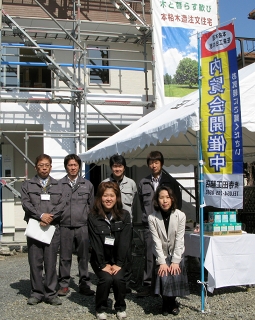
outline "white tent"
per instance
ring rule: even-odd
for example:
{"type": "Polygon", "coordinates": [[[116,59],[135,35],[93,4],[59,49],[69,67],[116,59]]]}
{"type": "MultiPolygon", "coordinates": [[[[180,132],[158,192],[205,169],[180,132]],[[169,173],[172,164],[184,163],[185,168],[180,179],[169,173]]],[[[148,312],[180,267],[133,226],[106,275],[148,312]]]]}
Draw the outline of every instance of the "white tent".
{"type": "MultiPolygon", "coordinates": [[[[155,110],[104,141],[86,152],[80,155],[81,159],[87,163],[96,163],[98,164],[107,163],[110,156],[117,153],[125,156],[128,166],[136,165],[141,166],[146,164],[146,158],[148,153],[152,150],[158,150],[162,152],[164,156],[166,166],[175,165],[177,166],[182,165],[197,164],[197,139],[196,135],[199,128],[199,95],[198,90],[190,94],[173,102],[155,110]]],[[[255,62],[239,71],[239,77],[243,134],[243,142],[244,162],[251,162],[255,160],[255,77],[255,62]]]]}

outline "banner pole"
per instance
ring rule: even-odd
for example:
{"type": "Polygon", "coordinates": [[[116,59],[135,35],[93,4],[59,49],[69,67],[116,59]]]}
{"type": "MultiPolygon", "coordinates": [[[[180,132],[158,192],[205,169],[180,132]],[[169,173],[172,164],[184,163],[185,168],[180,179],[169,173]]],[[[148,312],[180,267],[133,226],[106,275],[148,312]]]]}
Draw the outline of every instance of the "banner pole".
{"type": "Polygon", "coordinates": [[[205,288],[204,277],[204,183],[203,166],[202,143],[201,123],[202,119],[201,114],[201,33],[197,33],[198,49],[198,72],[199,94],[199,126],[200,126],[198,134],[198,165],[199,171],[198,169],[199,189],[199,213],[200,235],[200,258],[201,288],[201,312],[204,313],[204,300],[205,291],[204,293],[205,288]]]}

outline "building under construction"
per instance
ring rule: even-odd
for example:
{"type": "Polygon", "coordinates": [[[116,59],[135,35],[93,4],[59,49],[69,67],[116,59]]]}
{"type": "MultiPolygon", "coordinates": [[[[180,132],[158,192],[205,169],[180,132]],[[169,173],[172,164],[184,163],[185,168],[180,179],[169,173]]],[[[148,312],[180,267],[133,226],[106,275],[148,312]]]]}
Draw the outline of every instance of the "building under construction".
{"type": "MultiPolygon", "coordinates": [[[[22,0],[1,0],[1,52],[1,98],[0,107],[2,170],[2,213],[2,242],[20,241],[24,239],[24,230],[25,226],[19,194],[20,186],[23,180],[34,175],[34,160],[37,155],[43,152],[52,156],[53,160],[52,174],[56,179],[64,176],[63,158],[69,153],[80,153],[85,151],[154,109],[154,92],[150,1],[116,1],[58,0],[54,1],[22,0]]],[[[96,186],[102,180],[102,168],[96,167],[92,170],[86,166],[87,175],[96,186]]],[[[129,175],[133,176],[130,169],[129,175]]]]}

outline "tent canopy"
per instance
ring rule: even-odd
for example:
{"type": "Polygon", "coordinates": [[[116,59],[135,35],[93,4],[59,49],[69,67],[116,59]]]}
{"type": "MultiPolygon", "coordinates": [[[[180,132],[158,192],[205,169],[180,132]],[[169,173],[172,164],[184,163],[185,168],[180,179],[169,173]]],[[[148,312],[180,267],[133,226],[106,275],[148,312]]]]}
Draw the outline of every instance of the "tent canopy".
{"type": "MultiPolygon", "coordinates": [[[[136,165],[141,166],[146,164],[146,158],[148,153],[153,150],[158,150],[162,152],[164,156],[166,166],[175,165],[188,165],[192,164],[197,165],[198,158],[197,145],[197,132],[199,129],[199,92],[198,90],[190,94],[153,111],[145,116],[91,149],[84,153],[80,154],[81,159],[87,163],[108,164],[108,160],[112,155],[117,153],[124,155],[128,166],[136,165]]],[[[244,162],[252,162],[255,158],[255,104],[254,100],[255,94],[255,62],[239,71],[239,78],[243,135],[243,142],[244,162]]]]}

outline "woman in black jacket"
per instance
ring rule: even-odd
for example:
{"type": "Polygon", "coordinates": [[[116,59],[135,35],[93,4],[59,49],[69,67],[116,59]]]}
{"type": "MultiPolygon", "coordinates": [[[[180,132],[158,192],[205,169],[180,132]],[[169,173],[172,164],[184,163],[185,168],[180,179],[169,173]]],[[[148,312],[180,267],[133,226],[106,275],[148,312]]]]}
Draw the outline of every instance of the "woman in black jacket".
{"type": "Polygon", "coordinates": [[[93,269],[99,280],[97,285],[96,298],[96,317],[100,320],[105,320],[107,316],[103,309],[107,307],[107,301],[111,286],[113,286],[114,297],[116,301],[114,306],[117,313],[117,318],[122,319],[126,318],[126,310],[125,296],[126,286],[124,278],[127,252],[131,243],[131,237],[132,233],[130,215],[126,210],[122,209],[121,195],[119,187],[116,182],[101,182],[98,188],[97,194],[92,211],[88,218],[88,226],[90,241],[92,249],[91,258],[90,262],[93,269]]]}

